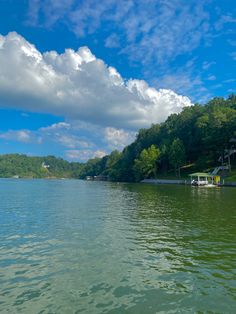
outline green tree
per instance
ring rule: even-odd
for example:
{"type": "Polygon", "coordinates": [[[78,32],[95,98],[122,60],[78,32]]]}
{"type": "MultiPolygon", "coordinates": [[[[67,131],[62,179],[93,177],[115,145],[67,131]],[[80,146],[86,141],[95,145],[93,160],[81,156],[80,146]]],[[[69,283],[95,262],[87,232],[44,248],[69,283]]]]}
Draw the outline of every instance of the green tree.
{"type": "Polygon", "coordinates": [[[168,169],[169,162],[168,153],[168,148],[166,144],[163,144],[160,148],[160,157],[158,161],[158,162],[160,165],[160,167],[163,173],[166,174],[168,169]]]}
{"type": "Polygon", "coordinates": [[[9,154],[5,155],[0,155],[0,177],[9,177],[16,176],[30,178],[38,178],[61,177],[70,177],[79,178],[81,170],[83,166],[81,163],[71,163],[62,159],[63,158],[57,158],[53,156],[39,157],[30,157],[25,155],[17,154],[9,154]],[[45,168],[41,165],[48,164],[50,168],[45,168]]]}
{"type": "Polygon", "coordinates": [[[185,163],[186,157],[185,152],[185,148],[183,143],[179,138],[175,138],[170,147],[169,156],[169,160],[170,164],[174,167],[176,176],[179,176],[180,178],[180,167],[185,163]]]}
{"type": "Polygon", "coordinates": [[[144,178],[149,178],[153,176],[156,177],[157,169],[157,162],[160,155],[160,151],[155,145],[151,145],[148,149],[143,149],[137,159],[135,159],[134,164],[135,177],[137,181],[138,181],[144,178]]]}
{"type": "Polygon", "coordinates": [[[107,161],[106,162],[106,168],[109,172],[109,169],[112,169],[116,163],[117,163],[121,156],[121,153],[117,150],[113,150],[115,151],[112,151],[108,157],[107,161]]]}

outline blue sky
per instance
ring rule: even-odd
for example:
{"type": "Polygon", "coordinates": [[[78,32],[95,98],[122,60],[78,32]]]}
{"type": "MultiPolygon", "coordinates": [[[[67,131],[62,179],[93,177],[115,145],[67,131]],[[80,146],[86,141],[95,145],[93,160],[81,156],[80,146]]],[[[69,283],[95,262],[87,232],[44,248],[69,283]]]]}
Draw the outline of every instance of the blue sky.
{"type": "Polygon", "coordinates": [[[236,8],[234,0],[191,0],[138,0],[117,1],[113,0],[0,0],[0,153],[25,153],[31,155],[44,155],[53,154],[74,161],[83,161],[95,156],[102,156],[114,149],[121,149],[134,140],[137,129],[164,121],[169,114],[181,111],[183,107],[198,102],[203,104],[214,96],[226,96],[236,92],[236,8]]]}

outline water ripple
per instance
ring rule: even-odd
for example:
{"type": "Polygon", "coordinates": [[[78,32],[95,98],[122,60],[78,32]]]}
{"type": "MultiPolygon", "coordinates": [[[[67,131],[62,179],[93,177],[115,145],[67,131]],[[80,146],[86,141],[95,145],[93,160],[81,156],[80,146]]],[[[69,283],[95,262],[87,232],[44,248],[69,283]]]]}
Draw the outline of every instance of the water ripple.
{"type": "Polygon", "coordinates": [[[1,313],[128,313],[233,313],[236,306],[236,272],[235,268],[236,256],[236,207],[236,194],[234,189],[195,189],[183,186],[156,186],[77,181],[73,180],[0,180],[0,196],[2,201],[0,207],[0,305],[1,313]]]}

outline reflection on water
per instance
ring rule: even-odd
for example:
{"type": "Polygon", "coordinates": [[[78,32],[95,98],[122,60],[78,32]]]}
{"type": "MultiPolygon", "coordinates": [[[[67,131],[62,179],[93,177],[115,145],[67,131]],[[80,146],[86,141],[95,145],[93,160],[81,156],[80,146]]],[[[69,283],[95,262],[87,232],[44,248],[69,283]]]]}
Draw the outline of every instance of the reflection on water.
{"type": "Polygon", "coordinates": [[[236,305],[235,295],[236,230],[236,189],[208,189],[185,186],[160,186],[77,181],[73,180],[0,180],[0,309],[2,313],[162,313],[204,312],[233,313],[236,305]]]}

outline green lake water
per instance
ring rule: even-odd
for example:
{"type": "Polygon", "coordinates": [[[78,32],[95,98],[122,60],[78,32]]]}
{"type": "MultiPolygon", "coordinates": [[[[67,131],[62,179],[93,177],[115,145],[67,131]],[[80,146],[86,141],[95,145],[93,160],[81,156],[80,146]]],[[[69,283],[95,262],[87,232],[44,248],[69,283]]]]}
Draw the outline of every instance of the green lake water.
{"type": "Polygon", "coordinates": [[[144,314],[149,313],[236,313],[236,188],[201,188],[186,186],[161,186],[134,184],[122,184],[103,182],[87,182],[76,180],[24,180],[0,179],[0,313],[63,313],[118,313],[144,314]]]}

